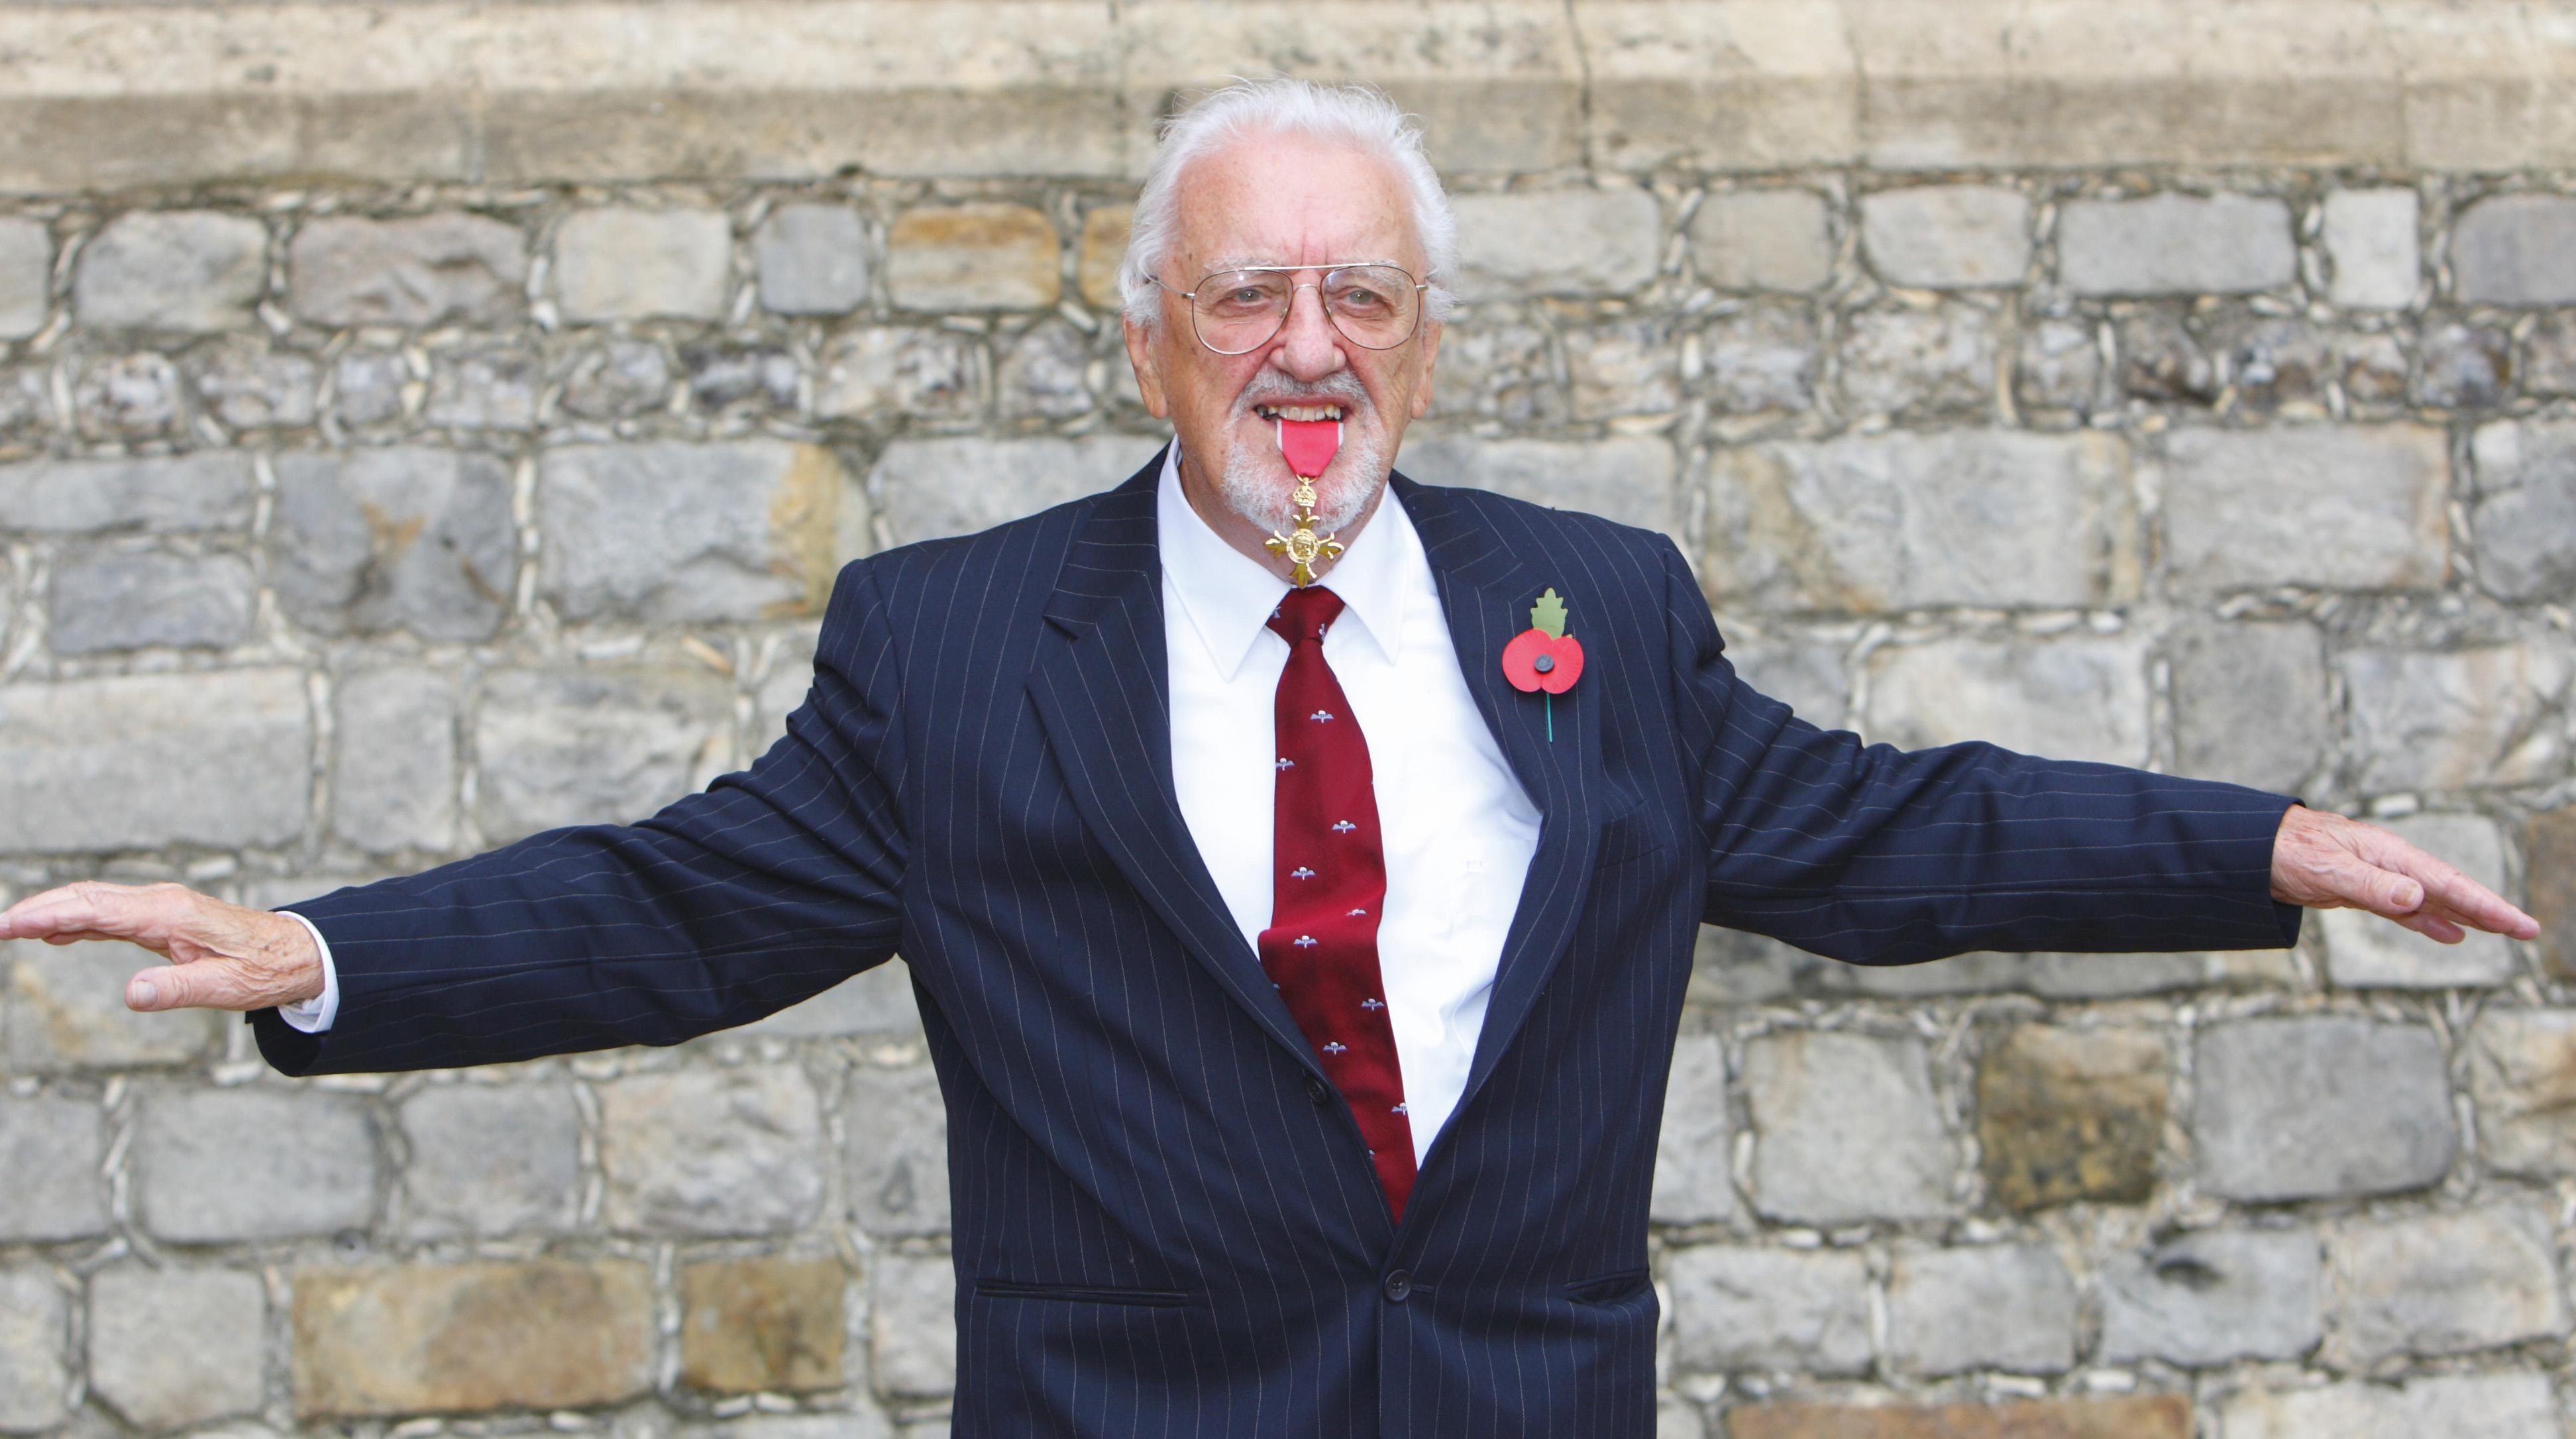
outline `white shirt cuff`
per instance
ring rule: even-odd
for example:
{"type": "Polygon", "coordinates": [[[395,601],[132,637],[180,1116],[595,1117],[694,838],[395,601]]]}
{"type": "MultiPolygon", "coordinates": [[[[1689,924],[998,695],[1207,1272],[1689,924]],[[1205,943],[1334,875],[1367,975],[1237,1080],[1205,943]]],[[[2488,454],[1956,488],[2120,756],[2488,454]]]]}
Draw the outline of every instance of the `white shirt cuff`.
{"type": "Polygon", "coordinates": [[[323,991],[317,998],[278,1006],[279,1017],[292,1028],[310,1034],[328,1031],[335,1021],[340,998],[331,951],[320,931],[305,917],[290,911],[278,911],[304,926],[319,951],[323,977],[323,991]]]}

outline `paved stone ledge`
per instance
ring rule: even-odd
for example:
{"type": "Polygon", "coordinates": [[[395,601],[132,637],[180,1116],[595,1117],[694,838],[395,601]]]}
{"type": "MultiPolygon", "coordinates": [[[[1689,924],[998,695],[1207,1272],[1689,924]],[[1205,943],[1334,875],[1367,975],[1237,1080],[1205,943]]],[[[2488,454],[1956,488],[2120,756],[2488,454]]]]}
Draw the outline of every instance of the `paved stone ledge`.
{"type": "Polygon", "coordinates": [[[316,176],[514,182],[692,175],[823,176],[851,166],[883,174],[1136,174],[1167,95],[1273,69],[1378,83],[1427,118],[1444,169],[1530,172],[1586,162],[1638,172],[1671,162],[1746,170],[1859,162],[1898,168],[2348,162],[2474,171],[2576,162],[2576,110],[2562,98],[2576,67],[2576,9],[2563,0],[2512,6],[2199,0],[2113,11],[2074,0],[1577,0],[1439,0],[1398,13],[1351,0],[1300,7],[1293,35],[1272,7],[1016,0],[1007,26],[973,0],[689,0],[665,4],[486,5],[457,2],[387,6],[113,4],[0,8],[0,191],[316,176]]]}

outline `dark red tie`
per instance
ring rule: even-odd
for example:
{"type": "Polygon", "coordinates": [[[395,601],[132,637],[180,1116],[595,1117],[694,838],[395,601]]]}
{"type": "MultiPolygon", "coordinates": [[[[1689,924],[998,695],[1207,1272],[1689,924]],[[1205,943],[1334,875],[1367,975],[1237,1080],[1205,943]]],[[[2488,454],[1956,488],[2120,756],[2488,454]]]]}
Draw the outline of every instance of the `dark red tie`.
{"type": "Polygon", "coordinates": [[[1386,873],[1367,744],[1323,652],[1323,638],[1345,605],[1330,589],[1310,586],[1289,591],[1268,623],[1292,648],[1275,696],[1274,899],[1272,925],[1260,935],[1259,956],[1288,1008],[1359,1122],[1391,1210],[1399,1222],[1415,1176],[1415,1158],[1398,1056],[1382,988],[1377,942],[1386,873]]]}

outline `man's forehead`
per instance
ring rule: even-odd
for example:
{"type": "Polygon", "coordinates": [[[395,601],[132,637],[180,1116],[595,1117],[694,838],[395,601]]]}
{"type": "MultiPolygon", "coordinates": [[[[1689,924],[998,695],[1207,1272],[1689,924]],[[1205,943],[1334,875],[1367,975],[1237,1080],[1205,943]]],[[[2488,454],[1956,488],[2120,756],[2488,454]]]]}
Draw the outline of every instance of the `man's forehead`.
{"type": "Polygon", "coordinates": [[[1312,265],[1374,260],[1398,262],[1417,246],[1408,194],[1383,157],[1355,145],[1303,136],[1249,136],[1195,159],[1182,174],[1175,203],[1186,247],[1207,269],[1254,265],[1312,265]]]}

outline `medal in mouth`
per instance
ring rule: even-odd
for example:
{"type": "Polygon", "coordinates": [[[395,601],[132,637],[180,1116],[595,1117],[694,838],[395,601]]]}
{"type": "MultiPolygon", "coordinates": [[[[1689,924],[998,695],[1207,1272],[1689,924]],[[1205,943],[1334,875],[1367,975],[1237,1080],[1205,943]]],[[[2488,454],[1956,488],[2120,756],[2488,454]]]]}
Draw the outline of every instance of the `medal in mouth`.
{"type": "Polygon", "coordinates": [[[1263,411],[1274,418],[1277,439],[1284,461],[1300,481],[1290,498],[1296,509],[1292,517],[1292,532],[1285,537],[1275,533],[1264,542],[1266,548],[1293,561],[1292,583],[1302,588],[1315,582],[1314,559],[1337,557],[1345,547],[1331,536],[1319,536],[1314,532],[1317,495],[1312,482],[1324,472],[1342,444],[1342,424],[1337,407],[1264,407],[1263,411]],[[1288,410],[1302,412],[1292,419],[1288,410]]]}

